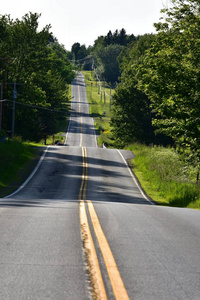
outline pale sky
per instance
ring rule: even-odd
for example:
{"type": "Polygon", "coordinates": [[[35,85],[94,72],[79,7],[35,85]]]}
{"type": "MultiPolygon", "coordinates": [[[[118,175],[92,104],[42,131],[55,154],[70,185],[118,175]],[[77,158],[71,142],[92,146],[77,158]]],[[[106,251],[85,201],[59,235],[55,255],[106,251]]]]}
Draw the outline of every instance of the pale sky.
{"type": "Polygon", "coordinates": [[[155,32],[153,23],[158,22],[161,16],[160,11],[163,7],[170,4],[170,0],[102,0],[98,1],[90,0],[35,0],[31,1],[27,0],[5,0],[1,2],[0,9],[0,15],[10,14],[12,19],[20,18],[28,12],[36,13],[35,12],[42,14],[39,20],[40,29],[49,24],[52,26],[51,31],[61,44],[65,46],[66,50],[71,50],[71,47],[76,41],[87,46],[93,45],[98,36],[107,34],[110,29],[113,33],[117,29],[119,30],[123,28],[126,30],[127,34],[132,34],[136,35],[155,32]]]}

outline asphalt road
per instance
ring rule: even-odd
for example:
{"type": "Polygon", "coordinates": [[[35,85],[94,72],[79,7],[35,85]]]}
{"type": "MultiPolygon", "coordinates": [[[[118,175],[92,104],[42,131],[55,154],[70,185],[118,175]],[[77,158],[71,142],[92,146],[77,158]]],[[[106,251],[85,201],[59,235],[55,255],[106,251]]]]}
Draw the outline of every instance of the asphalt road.
{"type": "Polygon", "coordinates": [[[73,300],[92,299],[93,288],[87,254],[85,248],[80,215],[80,202],[85,205],[88,221],[100,268],[107,299],[160,300],[191,299],[200,300],[200,211],[166,207],[159,207],[148,200],[139,188],[125,161],[126,156],[131,154],[122,151],[97,148],[93,119],[89,115],[88,107],[83,77],[80,73],[72,85],[72,93],[73,97],[70,122],[64,146],[52,146],[47,149],[36,171],[28,181],[15,193],[6,198],[0,199],[0,299],[4,300],[51,299],[62,299],[73,300]],[[97,219],[100,224],[116,264],[111,263],[106,250],[107,244],[96,233],[94,224],[97,219]],[[120,284],[119,276],[124,285],[124,289],[121,293],[115,286],[120,284]],[[97,215],[93,219],[90,209],[92,203],[97,215]],[[114,275],[110,275],[114,269],[114,275]]]}

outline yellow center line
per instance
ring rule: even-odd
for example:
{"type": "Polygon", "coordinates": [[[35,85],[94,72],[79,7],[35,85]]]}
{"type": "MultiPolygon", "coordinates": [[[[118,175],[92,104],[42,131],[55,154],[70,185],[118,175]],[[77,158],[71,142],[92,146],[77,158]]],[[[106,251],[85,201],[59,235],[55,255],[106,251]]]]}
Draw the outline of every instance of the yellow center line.
{"type": "Polygon", "coordinates": [[[128,300],[129,298],[120,274],[118,269],[113,255],[109,245],[103,231],[96,213],[93,205],[91,201],[87,201],[89,211],[94,229],[96,236],[98,240],[99,244],[105,263],[107,270],[111,283],[116,300],[128,300]]]}
{"type": "MultiPolygon", "coordinates": [[[[94,299],[102,300],[106,300],[107,298],[103,281],[99,265],[97,256],[88,222],[86,210],[85,205],[88,176],[87,153],[86,148],[82,146],[83,168],[82,179],[81,186],[79,194],[79,202],[80,218],[82,234],[83,239],[90,272],[91,283],[92,283],[94,299]]],[[[107,270],[110,280],[114,295],[116,300],[129,300],[129,297],[120,274],[113,255],[104,233],[101,226],[92,202],[88,200],[87,203],[93,227],[102,253],[107,270]]]]}
{"type": "Polygon", "coordinates": [[[88,222],[85,205],[84,201],[85,199],[87,183],[87,167],[86,148],[82,147],[83,167],[82,180],[80,189],[79,194],[79,209],[81,229],[82,237],[84,244],[89,270],[90,276],[93,292],[93,298],[97,300],[107,300],[106,292],[105,289],[101,273],[97,256],[91,233],[88,222]]]}

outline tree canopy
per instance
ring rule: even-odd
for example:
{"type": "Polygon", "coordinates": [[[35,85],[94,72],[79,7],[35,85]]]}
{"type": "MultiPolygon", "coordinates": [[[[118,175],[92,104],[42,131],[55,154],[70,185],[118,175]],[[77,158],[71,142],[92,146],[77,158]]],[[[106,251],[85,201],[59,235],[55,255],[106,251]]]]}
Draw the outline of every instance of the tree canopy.
{"type": "MultiPolygon", "coordinates": [[[[1,55],[0,66],[0,79],[4,84],[4,99],[13,100],[13,83],[16,82],[17,97],[16,112],[16,122],[15,131],[25,139],[31,139],[38,140],[53,132],[58,117],[56,113],[50,113],[50,110],[61,109],[62,103],[68,101],[68,85],[74,77],[72,66],[68,60],[67,53],[63,46],[59,44],[57,40],[50,31],[50,25],[45,26],[40,32],[38,28],[40,15],[36,13],[29,13],[22,17],[22,21],[18,19],[12,20],[9,15],[1,16],[0,21],[0,51],[1,55]],[[47,115],[47,108],[49,113],[47,115]]],[[[12,103],[9,102],[3,107],[4,129],[9,131],[11,127],[11,113],[12,103]]]]}
{"type": "MultiPolygon", "coordinates": [[[[140,95],[140,102],[132,89],[138,93],[140,92],[148,98],[151,115],[151,122],[155,133],[161,133],[172,139],[175,145],[184,148],[189,148],[193,153],[193,158],[196,157],[198,162],[200,155],[200,81],[200,46],[200,0],[172,0],[173,6],[162,10],[163,16],[160,22],[155,24],[158,33],[150,37],[144,37],[127,49],[121,66],[122,70],[122,80],[116,92],[115,99],[115,107],[116,113],[114,119],[114,131],[124,138],[123,133],[119,133],[120,110],[123,111],[124,116],[128,115],[131,116],[141,112],[140,106],[142,105],[143,99],[140,95]],[[132,105],[128,106],[124,111],[124,102],[129,101],[132,105]],[[140,105],[133,105],[138,101],[140,105]]],[[[130,116],[126,120],[131,135],[138,139],[138,130],[135,130],[134,123],[130,116]]],[[[143,117],[148,121],[147,112],[143,103],[143,117]]]]}
{"type": "Polygon", "coordinates": [[[113,33],[110,29],[105,36],[100,36],[94,41],[94,45],[88,47],[87,49],[85,45],[81,45],[79,42],[73,43],[69,57],[75,64],[84,70],[92,70],[94,67],[99,70],[97,71],[101,78],[109,83],[113,84],[119,81],[119,76],[121,75],[119,65],[118,58],[121,51],[125,46],[134,41],[138,39],[138,37],[135,37],[133,34],[129,35],[127,34],[125,29],[123,28],[120,30],[116,29],[113,33]]]}

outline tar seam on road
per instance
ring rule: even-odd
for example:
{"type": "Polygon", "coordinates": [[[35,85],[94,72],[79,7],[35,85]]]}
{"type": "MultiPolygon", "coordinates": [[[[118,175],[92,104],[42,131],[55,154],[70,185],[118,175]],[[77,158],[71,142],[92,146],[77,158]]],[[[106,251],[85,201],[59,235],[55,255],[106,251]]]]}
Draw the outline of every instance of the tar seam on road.
{"type": "MultiPolygon", "coordinates": [[[[107,298],[103,281],[98,261],[88,222],[86,210],[85,206],[86,196],[87,183],[88,179],[87,152],[85,147],[82,147],[82,156],[83,162],[82,164],[83,168],[81,185],[79,193],[79,204],[80,216],[81,230],[87,257],[91,280],[91,282],[93,289],[94,299],[98,299],[103,300],[107,298]]],[[[91,201],[87,201],[89,212],[92,223],[104,260],[105,264],[110,280],[111,284],[116,300],[130,300],[128,295],[120,274],[113,255],[104,233],[101,226],[93,205],[91,201]]]]}
{"type": "Polygon", "coordinates": [[[87,259],[90,277],[92,289],[93,298],[97,300],[107,300],[106,292],[105,289],[101,273],[97,256],[95,248],[90,230],[88,222],[84,199],[85,201],[87,182],[87,159],[86,148],[82,147],[83,169],[81,185],[79,193],[79,207],[80,221],[82,237],[83,242],[87,259]]]}
{"type": "Polygon", "coordinates": [[[98,218],[93,205],[91,201],[87,201],[89,211],[93,226],[100,247],[104,260],[110,280],[111,284],[116,300],[128,300],[129,298],[125,287],[120,274],[118,268],[111,250],[104,233],[101,226],[98,218]]]}

